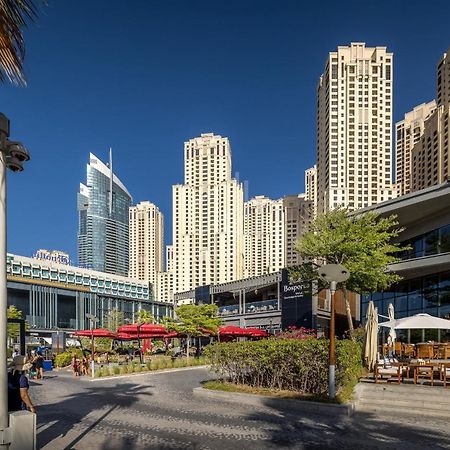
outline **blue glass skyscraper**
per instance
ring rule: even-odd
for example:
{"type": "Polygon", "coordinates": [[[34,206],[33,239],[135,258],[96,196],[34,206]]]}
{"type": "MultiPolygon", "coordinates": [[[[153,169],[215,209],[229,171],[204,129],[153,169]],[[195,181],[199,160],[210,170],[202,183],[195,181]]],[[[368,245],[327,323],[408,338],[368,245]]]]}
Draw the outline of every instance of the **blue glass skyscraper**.
{"type": "Polygon", "coordinates": [[[87,184],[80,183],[80,189],[77,200],[79,216],[78,245],[78,263],[82,267],[109,273],[127,276],[129,264],[129,209],[131,202],[131,196],[126,188],[117,176],[113,174],[111,152],[109,167],[91,153],[89,163],[87,167],[87,184]]]}

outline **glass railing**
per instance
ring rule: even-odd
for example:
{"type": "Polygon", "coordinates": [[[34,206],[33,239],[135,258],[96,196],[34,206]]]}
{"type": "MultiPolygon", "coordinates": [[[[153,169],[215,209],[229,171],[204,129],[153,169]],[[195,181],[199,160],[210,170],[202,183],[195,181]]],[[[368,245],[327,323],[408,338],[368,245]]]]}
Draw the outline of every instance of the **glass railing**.
{"type": "Polygon", "coordinates": [[[270,299],[272,300],[268,300],[256,302],[246,303],[245,307],[245,311],[247,314],[258,313],[263,313],[277,310],[278,308],[278,303],[276,299],[270,299]]]}
{"type": "Polygon", "coordinates": [[[231,305],[227,306],[223,306],[219,307],[219,311],[218,315],[221,316],[226,316],[235,315],[239,314],[239,305],[231,305]]]}

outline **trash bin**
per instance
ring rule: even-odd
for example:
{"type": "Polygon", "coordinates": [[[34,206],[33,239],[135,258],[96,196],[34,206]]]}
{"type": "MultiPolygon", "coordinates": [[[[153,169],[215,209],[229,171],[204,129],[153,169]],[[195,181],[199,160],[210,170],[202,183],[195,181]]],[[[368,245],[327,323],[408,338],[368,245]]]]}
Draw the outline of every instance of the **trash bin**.
{"type": "Polygon", "coordinates": [[[46,371],[52,371],[52,361],[50,360],[44,360],[43,363],[43,370],[46,371]]]}

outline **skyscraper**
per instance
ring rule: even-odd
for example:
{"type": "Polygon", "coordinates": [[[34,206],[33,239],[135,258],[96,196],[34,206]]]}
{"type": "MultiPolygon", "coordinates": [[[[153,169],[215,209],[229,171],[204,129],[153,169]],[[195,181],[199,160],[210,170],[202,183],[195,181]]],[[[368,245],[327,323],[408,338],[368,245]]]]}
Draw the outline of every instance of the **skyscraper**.
{"type": "Polygon", "coordinates": [[[153,292],[156,293],[157,273],[163,270],[164,229],[164,218],[158,207],[149,201],[145,201],[129,208],[129,249],[130,255],[129,274],[131,278],[148,281],[152,284],[153,292]]]}
{"type": "Polygon", "coordinates": [[[404,195],[410,192],[411,174],[411,155],[413,147],[420,139],[424,132],[425,122],[436,109],[436,103],[433,99],[433,101],[419,105],[405,115],[403,120],[396,123],[396,141],[395,145],[396,151],[396,182],[399,196],[404,195]]]}
{"type": "Polygon", "coordinates": [[[420,140],[415,145],[412,151],[411,191],[416,191],[424,188],[443,183],[450,180],[450,141],[449,137],[450,119],[450,51],[446,51],[440,59],[437,66],[437,106],[434,112],[429,116],[424,125],[424,130],[420,140]]]}
{"type": "Polygon", "coordinates": [[[243,188],[241,183],[231,177],[231,150],[228,138],[208,133],[184,143],[184,184],[173,186],[173,250],[174,288],[175,292],[183,292],[202,285],[232,281],[241,278],[243,273],[243,188]]]}
{"type": "Polygon", "coordinates": [[[345,206],[351,209],[362,208],[391,198],[394,194],[392,184],[392,154],[391,131],[392,124],[393,54],[386,51],[385,47],[367,48],[364,43],[351,43],[349,47],[340,45],[336,51],[330,52],[325,65],[325,70],[320,78],[317,93],[317,198],[318,214],[340,206],[345,206]]]}
{"type": "Polygon", "coordinates": [[[107,166],[90,152],[90,161],[87,167],[87,184],[80,183],[80,189],[77,200],[79,215],[78,246],[78,261],[80,266],[87,268],[109,273],[128,276],[129,254],[128,218],[131,196],[124,185],[113,173],[111,151],[109,166],[107,166]]]}
{"type": "Polygon", "coordinates": [[[314,203],[312,199],[307,199],[305,194],[300,194],[287,196],[283,199],[284,217],[284,224],[285,230],[284,235],[285,243],[285,260],[284,267],[291,267],[301,264],[301,259],[295,248],[296,243],[301,236],[309,230],[309,227],[314,215],[314,203]]]}
{"type": "Polygon", "coordinates": [[[283,200],[273,200],[263,196],[257,196],[244,203],[244,241],[245,249],[244,258],[245,264],[244,277],[251,277],[274,272],[283,268],[285,261],[285,247],[284,243],[285,227],[283,207],[283,200]]]}
{"type": "Polygon", "coordinates": [[[315,217],[317,210],[317,166],[315,165],[305,171],[305,199],[311,202],[311,209],[310,214],[315,217]]]}

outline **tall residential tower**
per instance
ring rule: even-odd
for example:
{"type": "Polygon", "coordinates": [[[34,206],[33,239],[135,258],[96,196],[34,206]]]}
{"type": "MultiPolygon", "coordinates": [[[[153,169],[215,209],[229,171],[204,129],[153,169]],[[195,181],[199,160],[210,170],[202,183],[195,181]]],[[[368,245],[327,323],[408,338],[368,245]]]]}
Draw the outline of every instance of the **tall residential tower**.
{"type": "Polygon", "coordinates": [[[242,278],[243,272],[243,188],[241,183],[231,177],[231,150],[228,138],[208,133],[184,143],[184,184],[173,186],[173,246],[174,292],[181,292],[190,290],[198,286],[228,282],[242,278]]]}
{"type": "Polygon", "coordinates": [[[351,46],[339,46],[337,51],[330,52],[326,62],[324,72],[320,78],[317,93],[317,198],[318,214],[340,206],[345,206],[352,210],[368,206],[392,198],[394,194],[392,184],[392,145],[391,141],[393,80],[393,54],[387,51],[385,47],[368,47],[363,43],[351,43],[351,46]]]}
{"type": "Polygon", "coordinates": [[[90,161],[87,167],[87,184],[80,183],[80,191],[77,199],[79,215],[78,246],[78,262],[81,267],[119,275],[128,276],[129,262],[129,215],[129,208],[131,201],[131,196],[124,185],[113,173],[111,151],[109,165],[105,164],[90,152],[90,161]]]}

